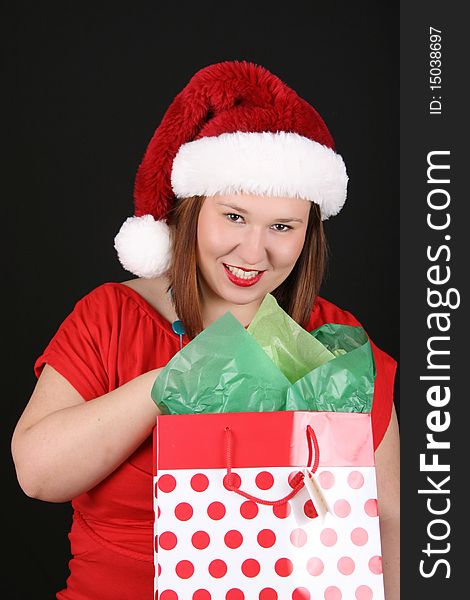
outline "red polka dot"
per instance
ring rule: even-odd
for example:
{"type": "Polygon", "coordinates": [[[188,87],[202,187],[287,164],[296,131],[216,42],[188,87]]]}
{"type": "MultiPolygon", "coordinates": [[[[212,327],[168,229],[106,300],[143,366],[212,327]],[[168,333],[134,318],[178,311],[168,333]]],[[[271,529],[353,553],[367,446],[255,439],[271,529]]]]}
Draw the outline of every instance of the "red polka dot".
{"type": "Polygon", "coordinates": [[[320,484],[320,486],[324,489],[329,489],[333,487],[335,482],[335,478],[333,474],[329,471],[322,471],[318,476],[318,480],[320,484]]]}
{"type": "Polygon", "coordinates": [[[158,570],[157,568],[158,576],[162,575],[161,574],[161,565],[162,564],[158,563],[158,570]]]}
{"type": "Polygon", "coordinates": [[[198,473],[193,476],[190,483],[193,490],[197,492],[201,492],[205,491],[208,487],[209,485],[209,481],[206,475],[201,473],[198,473]]]}
{"type": "Polygon", "coordinates": [[[314,576],[318,576],[322,574],[324,570],[324,565],[323,561],[319,558],[315,557],[311,557],[307,562],[307,570],[310,575],[314,576]]]}
{"type": "Polygon", "coordinates": [[[349,575],[353,573],[355,569],[355,564],[351,557],[342,557],[338,560],[337,565],[337,567],[339,572],[344,575],[349,575]]]}
{"type": "Polygon", "coordinates": [[[279,505],[277,505],[273,506],[273,512],[275,516],[281,519],[288,517],[291,511],[290,503],[286,502],[279,505]]]}
{"type": "Polygon", "coordinates": [[[225,598],[227,600],[242,600],[246,599],[244,594],[241,590],[236,588],[233,588],[227,591],[225,598]]]}
{"type": "Polygon", "coordinates": [[[210,542],[210,537],[208,533],[204,531],[197,531],[192,535],[191,540],[193,546],[197,549],[203,549],[207,548],[210,542]]]}
{"type": "Polygon", "coordinates": [[[255,481],[258,488],[264,490],[270,489],[273,485],[274,483],[274,479],[272,474],[266,471],[264,471],[259,473],[256,477],[255,481]]]}
{"type": "Polygon", "coordinates": [[[255,577],[259,574],[260,570],[260,566],[257,560],[253,559],[247,559],[242,563],[242,567],[241,567],[243,574],[247,577],[255,577]]]}
{"type": "Polygon", "coordinates": [[[306,544],[307,540],[307,536],[306,532],[302,529],[300,528],[296,528],[291,532],[290,536],[290,540],[293,546],[298,547],[302,547],[306,544]]]}
{"type": "Polygon", "coordinates": [[[329,528],[324,528],[326,529],[323,529],[320,535],[320,539],[323,545],[328,546],[333,546],[337,541],[337,535],[335,531],[333,529],[329,528]]]}
{"type": "Polygon", "coordinates": [[[373,594],[372,589],[365,585],[361,585],[356,589],[355,594],[356,600],[372,600],[373,596],[373,594]]]}
{"type": "Polygon", "coordinates": [[[194,571],[194,567],[191,561],[185,560],[181,560],[183,561],[178,562],[175,568],[177,574],[180,578],[184,579],[188,579],[193,575],[194,571]]]}
{"type": "Polygon", "coordinates": [[[378,504],[377,499],[370,499],[366,501],[364,505],[364,509],[367,515],[371,517],[377,517],[378,515],[378,504]]]}
{"type": "Polygon", "coordinates": [[[351,539],[353,543],[354,544],[358,546],[362,546],[366,544],[368,540],[368,534],[366,530],[362,528],[358,527],[358,528],[353,529],[351,533],[351,539]]]}
{"type": "Polygon", "coordinates": [[[311,598],[311,594],[306,588],[300,587],[294,590],[292,594],[292,600],[310,600],[311,598]]]}
{"type": "Polygon", "coordinates": [[[288,481],[289,485],[293,488],[295,488],[298,483],[302,480],[302,473],[299,471],[294,471],[290,473],[288,477],[288,481]]]}
{"type": "Polygon", "coordinates": [[[223,560],[217,559],[211,562],[208,567],[210,575],[215,578],[220,578],[224,577],[227,571],[227,565],[223,560]]]}
{"type": "Polygon", "coordinates": [[[212,597],[208,590],[203,589],[199,589],[194,592],[192,596],[192,600],[211,600],[212,597]]]}
{"type": "Polygon", "coordinates": [[[369,561],[368,565],[371,572],[375,574],[381,574],[382,572],[382,560],[381,556],[373,556],[369,561]]]}
{"type": "Polygon", "coordinates": [[[226,533],[224,537],[224,541],[227,547],[234,549],[238,548],[243,542],[243,537],[241,533],[237,530],[231,530],[226,533]]]}
{"type": "Polygon", "coordinates": [[[327,588],[326,589],[324,593],[324,599],[327,600],[341,600],[342,598],[342,594],[340,590],[340,589],[335,586],[331,586],[327,588]]]}
{"type": "Polygon", "coordinates": [[[311,499],[310,499],[305,502],[303,509],[306,516],[310,518],[315,518],[319,515],[318,514],[313,503],[311,499]]]}
{"type": "Polygon", "coordinates": [[[345,518],[349,515],[351,511],[351,507],[348,501],[343,499],[339,499],[341,500],[336,501],[334,505],[334,511],[337,516],[341,518],[345,518]]]}
{"type": "Polygon", "coordinates": [[[176,481],[174,477],[172,475],[168,474],[163,474],[158,480],[158,486],[161,491],[167,493],[171,492],[175,489],[176,485],[176,481]]]}
{"type": "Polygon", "coordinates": [[[178,596],[177,593],[172,590],[167,589],[161,592],[159,596],[159,600],[178,600],[178,596]]]}
{"type": "Polygon", "coordinates": [[[159,547],[165,550],[171,550],[175,547],[177,543],[177,537],[173,532],[167,531],[160,534],[159,539],[159,547]]]}
{"type": "Polygon", "coordinates": [[[254,502],[249,500],[244,502],[243,502],[240,508],[240,512],[242,516],[246,519],[251,519],[257,516],[259,510],[257,504],[254,502]]]}
{"type": "Polygon", "coordinates": [[[214,520],[218,520],[222,519],[225,515],[226,511],[225,505],[219,502],[214,502],[209,505],[207,509],[207,513],[210,518],[214,520]]]}
{"type": "Polygon", "coordinates": [[[175,508],[175,516],[176,516],[178,520],[185,521],[189,520],[192,516],[193,514],[193,509],[191,505],[183,502],[183,503],[178,504],[175,508]]]}
{"type": "Polygon", "coordinates": [[[364,483],[364,478],[361,472],[357,471],[351,471],[348,476],[347,481],[350,487],[354,489],[358,489],[362,487],[364,483]]]}
{"type": "Polygon", "coordinates": [[[154,548],[155,552],[158,552],[158,535],[156,535],[154,539],[154,548]]]}
{"type": "Polygon", "coordinates": [[[268,529],[264,529],[259,532],[257,536],[257,540],[259,545],[265,548],[269,548],[273,546],[276,542],[276,538],[275,534],[272,530],[268,529]]]}
{"type": "Polygon", "coordinates": [[[278,600],[278,595],[276,591],[274,589],[270,588],[265,588],[259,592],[259,600],[278,600]]]}
{"type": "Polygon", "coordinates": [[[237,489],[239,489],[241,485],[241,480],[240,476],[236,473],[231,472],[230,475],[225,475],[223,479],[223,484],[226,489],[230,490],[230,488],[229,484],[233,487],[237,489]]]}
{"type": "Polygon", "coordinates": [[[275,566],[275,570],[278,575],[282,577],[286,577],[292,574],[293,569],[293,565],[292,561],[287,558],[281,558],[276,561],[275,566]]]}
{"type": "Polygon", "coordinates": [[[161,510],[159,505],[158,507],[158,511],[157,515],[158,513],[158,518],[160,518],[161,514],[161,510]]]}

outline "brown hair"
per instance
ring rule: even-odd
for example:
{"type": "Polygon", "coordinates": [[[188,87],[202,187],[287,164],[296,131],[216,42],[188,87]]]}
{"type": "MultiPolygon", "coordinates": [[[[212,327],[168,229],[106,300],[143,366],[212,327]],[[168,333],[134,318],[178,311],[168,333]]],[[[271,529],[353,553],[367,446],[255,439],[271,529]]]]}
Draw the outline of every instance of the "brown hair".
{"type": "MultiPolygon", "coordinates": [[[[204,200],[204,196],[194,196],[177,202],[167,216],[172,238],[172,261],[169,272],[169,280],[176,312],[184,324],[187,336],[193,339],[203,328],[200,298],[201,298],[196,257],[198,215],[204,200]]],[[[324,233],[319,206],[311,202],[305,241],[300,255],[293,269],[285,281],[272,292],[280,306],[298,323],[305,326],[309,319],[314,300],[319,291],[326,267],[327,255],[327,245],[324,233]]]]}

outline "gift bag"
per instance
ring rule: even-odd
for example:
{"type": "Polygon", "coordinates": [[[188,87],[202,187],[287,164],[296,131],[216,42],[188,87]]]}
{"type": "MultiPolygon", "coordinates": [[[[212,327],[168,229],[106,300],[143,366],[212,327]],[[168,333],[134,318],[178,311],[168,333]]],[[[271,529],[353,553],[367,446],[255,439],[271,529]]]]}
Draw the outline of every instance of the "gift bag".
{"type": "Polygon", "coordinates": [[[158,417],[154,435],[155,542],[155,597],[159,600],[318,600],[379,600],[384,598],[373,445],[369,413],[312,411],[277,411],[279,412],[202,414],[158,417]]]}

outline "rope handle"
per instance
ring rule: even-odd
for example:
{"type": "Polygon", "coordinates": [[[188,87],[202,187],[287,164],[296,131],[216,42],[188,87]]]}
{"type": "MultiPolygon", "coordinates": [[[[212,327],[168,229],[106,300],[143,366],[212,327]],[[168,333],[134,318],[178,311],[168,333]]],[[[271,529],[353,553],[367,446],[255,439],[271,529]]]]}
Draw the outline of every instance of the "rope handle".
{"type": "MultiPolygon", "coordinates": [[[[226,457],[227,473],[224,479],[224,484],[227,489],[259,504],[274,506],[278,506],[286,503],[296,495],[303,488],[305,474],[299,470],[290,481],[293,488],[291,492],[279,500],[266,500],[255,496],[237,488],[233,483],[232,463],[233,443],[233,433],[229,425],[225,429],[225,451],[226,457]]],[[[316,435],[312,427],[307,424],[306,433],[309,454],[307,463],[309,468],[314,454],[314,461],[308,474],[311,478],[318,468],[319,462],[319,447],[316,435]]]]}

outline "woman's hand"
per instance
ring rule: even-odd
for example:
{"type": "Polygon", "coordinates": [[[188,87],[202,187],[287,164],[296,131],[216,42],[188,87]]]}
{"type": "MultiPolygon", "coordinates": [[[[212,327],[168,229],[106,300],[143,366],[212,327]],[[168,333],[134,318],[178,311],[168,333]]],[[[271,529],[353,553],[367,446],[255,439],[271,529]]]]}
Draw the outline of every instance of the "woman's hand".
{"type": "Polygon", "coordinates": [[[154,426],[159,410],[150,395],[154,381],[162,369],[155,369],[137,377],[108,394],[86,402],[67,380],[47,364],[38,380],[34,391],[15,429],[12,440],[12,452],[20,485],[28,496],[52,502],[65,502],[92,488],[116,469],[150,434],[154,426]]]}

